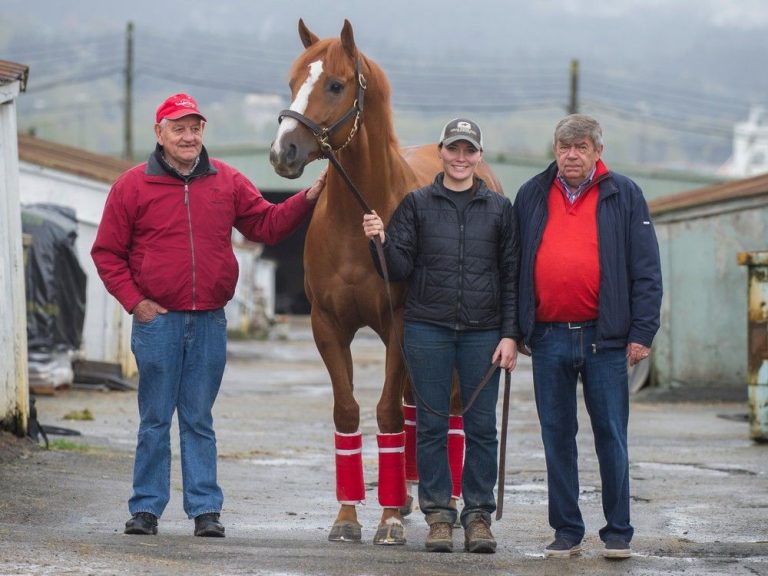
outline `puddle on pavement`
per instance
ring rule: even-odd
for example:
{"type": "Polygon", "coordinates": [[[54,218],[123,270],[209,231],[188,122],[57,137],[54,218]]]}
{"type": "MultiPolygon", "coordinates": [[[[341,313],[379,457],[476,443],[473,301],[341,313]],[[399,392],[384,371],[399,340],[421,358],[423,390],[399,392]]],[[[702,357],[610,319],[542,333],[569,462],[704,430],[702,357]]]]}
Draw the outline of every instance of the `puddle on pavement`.
{"type": "Polygon", "coordinates": [[[631,467],[649,470],[676,472],[700,476],[704,474],[715,477],[725,477],[734,474],[741,474],[754,475],[754,472],[749,471],[739,467],[725,465],[717,466],[705,466],[693,463],[687,464],[652,462],[634,462],[631,467]]]}

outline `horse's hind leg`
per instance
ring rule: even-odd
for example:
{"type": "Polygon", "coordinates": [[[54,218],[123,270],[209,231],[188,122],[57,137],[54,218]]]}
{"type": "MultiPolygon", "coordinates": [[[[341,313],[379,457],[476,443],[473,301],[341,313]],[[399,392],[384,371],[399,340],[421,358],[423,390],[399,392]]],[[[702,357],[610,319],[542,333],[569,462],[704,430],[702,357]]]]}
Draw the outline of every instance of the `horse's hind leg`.
{"type": "Polygon", "coordinates": [[[311,317],[313,333],[316,345],[329,373],[333,387],[336,460],[336,493],[340,508],[328,537],[329,541],[346,542],[361,542],[361,526],[357,518],[356,505],[364,500],[364,490],[362,456],[362,438],[359,428],[359,406],[353,396],[352,373],[352,359],[349,347],[353,333],[347,334],[313,306],[311,317]]]}

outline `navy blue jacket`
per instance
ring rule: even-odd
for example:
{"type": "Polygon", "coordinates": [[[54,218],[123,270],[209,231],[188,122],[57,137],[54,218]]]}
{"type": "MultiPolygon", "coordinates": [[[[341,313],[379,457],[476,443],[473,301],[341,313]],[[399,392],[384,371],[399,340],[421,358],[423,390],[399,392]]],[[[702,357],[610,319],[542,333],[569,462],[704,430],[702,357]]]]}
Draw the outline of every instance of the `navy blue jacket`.
{"type": "MultiPolygon", "coordinates": [[[[641,190],[631,179],[614,172],[610,172],[599,181],[599,198],[597,212],[600,276],[597,333],[596,345],[600,348],[615,348],[624,347],[631,342],[650,347],[659,327],[662,290],[661,270],[658,244],[648,208],[641,190]]],[[[536,255],[548,217],[548,195],[557,173],[557,167],[554,162],[545,170],[521,186],[514,203],[520,236],[521,254],[518,313],[522,338],[529,345],[535,322],[535,298],[534,271],[536,255]]]]}
{"type": "MultiPolygon", "coordinates": [[[[475,178],[474,196],[461,213],[444,190],[441,172],[433,183],[410,193],[401,202],[388,224],[383,249],[391,281],[409,281],[404,314],[406,320],[430,323],[458,330],[488,329],[499,328],[501,336],[519,340],[517,310],[517,280],[519,261],[519,247],[512,204],[508,198],[489,189],[481,179],[475,178]]],[[[374,262],[381,273],[375,249],[371,241],[371,249],[374,262]]]]}

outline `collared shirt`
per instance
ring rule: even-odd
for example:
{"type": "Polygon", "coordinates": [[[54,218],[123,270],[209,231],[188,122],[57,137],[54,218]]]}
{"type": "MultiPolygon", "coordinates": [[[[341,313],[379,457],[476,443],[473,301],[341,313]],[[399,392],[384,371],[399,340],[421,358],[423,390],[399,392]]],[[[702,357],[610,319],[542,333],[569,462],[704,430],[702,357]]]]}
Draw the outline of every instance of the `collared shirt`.
{"type": "Polygon", "coordinates": [[[187,173],[183,173],[170,163],[166,158],[163,151],[160,156],[165,167],[173,173],[177,175],[183,179],[186,179],[191,176],[199,164],[200,162],[200,154],[196,157],[192,167],[187,173]]]}
{"type": "Polygon", "coordinates": [[[557,177],[562,186],[563,192],[570,204],[573,204],[580,196],[583,192],[591,186],[597,168],[596,164],[587,178],[577,186],[573,187],[568,184],[558,171],[557,177]]]}

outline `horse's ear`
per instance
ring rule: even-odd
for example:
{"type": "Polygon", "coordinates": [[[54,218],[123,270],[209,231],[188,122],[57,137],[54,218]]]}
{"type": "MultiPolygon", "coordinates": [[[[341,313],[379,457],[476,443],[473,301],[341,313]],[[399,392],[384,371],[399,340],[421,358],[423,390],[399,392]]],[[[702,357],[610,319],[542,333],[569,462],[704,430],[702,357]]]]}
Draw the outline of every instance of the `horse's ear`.
{"type": "Polygon", "coordinates": [[[302,19],[300,19],[298,26],[299,35],[304,47],[307,48],[318,41],[319,37],[309,30],[302,19]]]}
{"type": "Polygon", "coordinates": [[[346,18],[341,32],[341,37],[342,45],[344,49],[350,57],[355,58],[357,57],[357,51],[354,39],[353,33],[352,26],[346,18]]]}

